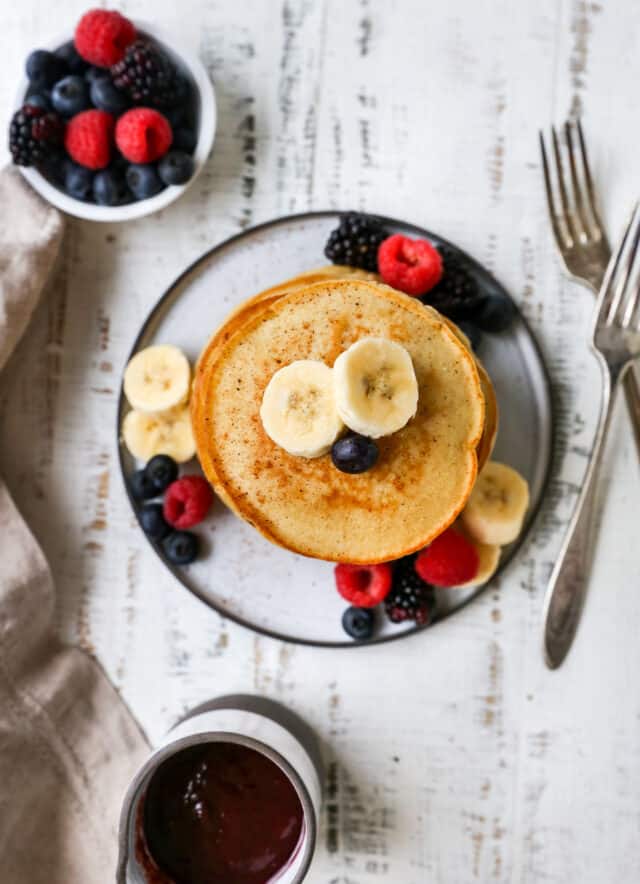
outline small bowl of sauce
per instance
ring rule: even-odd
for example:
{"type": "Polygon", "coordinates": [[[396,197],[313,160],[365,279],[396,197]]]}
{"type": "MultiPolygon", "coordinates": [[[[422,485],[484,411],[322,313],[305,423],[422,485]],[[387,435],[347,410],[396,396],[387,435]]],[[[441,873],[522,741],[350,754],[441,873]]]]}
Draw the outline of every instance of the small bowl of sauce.
{"type": "Polygon", "coordinates": [[[199,729],[212,726],[211,712],[198,715],[179,726],[196,731],[174,740],[156,752],[138,774],[125,801],[121,826],[121,854],[117,884],[298,884],[303,881],[310,864],[315,844],[321,784],[312,756],[297,756],[298,750],[306,754],[304,746],[273,719],[255,720],[255,713],[239,712],[241,726],[236,731],[199,729]],[[266,742],[246,733],[248,729],[258,733],[266,742]]]}

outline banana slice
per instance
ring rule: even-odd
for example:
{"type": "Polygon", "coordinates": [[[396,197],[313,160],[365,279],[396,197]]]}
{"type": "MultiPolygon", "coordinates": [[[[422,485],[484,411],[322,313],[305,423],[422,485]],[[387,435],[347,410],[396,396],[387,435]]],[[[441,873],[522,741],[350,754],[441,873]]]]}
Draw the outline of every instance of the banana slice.
{"type": "Polygon", "coordinates": [[[332,369],[322,362],[314,360],[297,360],[277,371],[270,380],[264,392],[260,414],[265,431],[274,442],[291,454],[308,458],[315,458],[327,453],[344,428],[336,409],[332,369]]]}
{"type": "Polygon", "coordinates": [[[501,552],[501,547],[497,545],[480,543],[469,538],[478,552],[479,561],[478,564],[478,571],[474,578],[462,584],[457,588],[470,588],[480,586],[488,582],[495,572],[499,563],[501,552]]]}
{"type": "Polygon", "coordinates": [[[402,428],[416,413],[418,401],[418,386],[411,357],[405,348],[396,342],[383,338],[365,337],[353,344],[335,360],[334,371],[337,410],[344,423],[353,431],[372,438],[376,438],[393,433],[402,428]]]}
{"type": "Polygon", "coordinates": [[[124,376],[124,392],[132,408],[145,413],[157,414],[180,405],[189,398],[191,374],[189,363],[186,357],[177,347],[169,345],[154,345],[141,350],[131,359],[126,368],[124,376]]]}
{"type": "Polygon", "coordinates": [[[481,471],[466,506],[461,515],[462,523],[472,539],[485,544],[505,545],[515,540],[520,533],[525,515],[529,505],[529,489],[526,480],[514,469],[504,464],[490,460],[481,471]]]}
{"type": "Polygon", "coordinates": [[[124,443],[133,456],[145,462],[157,454],[167,454],[179,463],[188,462],[195,454],[196,448],[188,406],[182,406],[157,415],[149,414],[133,409],[125,416],[122,427],[122,434],[124,443]]]}

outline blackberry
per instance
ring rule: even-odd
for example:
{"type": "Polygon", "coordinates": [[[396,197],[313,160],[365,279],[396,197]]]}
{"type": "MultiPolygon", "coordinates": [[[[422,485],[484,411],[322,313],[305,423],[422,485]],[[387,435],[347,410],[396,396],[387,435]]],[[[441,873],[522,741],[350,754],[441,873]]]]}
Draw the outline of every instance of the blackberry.
{"type": "Polygon", "coordinates": [[[122,60],[111,67],[110,72],[114,86],[126,94],[133,102],[158,108],[173,107],[181,98],[184,90],[183,84],[168,57],[159,49],[145,40],[137,40],[128,47],[122,60]]]}
{"type": "Polygon", "coordinates": [[[333,264],[342,264],[363,269],[372,272],[378,272],[377,255],[380,244],[389,236],[389,232],[384,229],[379,219],[368,215],[357,213],[348,213],[341,216],[339,227],[332,231],[326,244],[324,254],[333,264]]]}
{"type": "Polygon", "coordinates": [[[485,299],[485,295],[481,291],[476,280],[461,260],[457,252],[447,246],[441,246],[440,250],[443,261],[443,273],[442,278],[421,300],[452,320],[471,319],[478,313],[485,299]]]}
{"type": "Polygon", "coordinates": [[[410,620],[414,621],[419,625],[424,625],[430,623],[435,603],[435,595],[433,589],[420,578],[414,568],[415,556],[409,556],[394,563],[392,588],[384,602],[386,615],[394,624],[410,620]]]}
{"type": "Polygon", "coordinates": [[[38,165],[43,162],[52,150],[63,142],[64,124],[62,120],[56,113],[47,112],[44,108],[29,104],[25,104],[22,108],[15,113],[11,119],[9,131],[9,147],[14,163],[18,165],[27,166],[38,165]]]}

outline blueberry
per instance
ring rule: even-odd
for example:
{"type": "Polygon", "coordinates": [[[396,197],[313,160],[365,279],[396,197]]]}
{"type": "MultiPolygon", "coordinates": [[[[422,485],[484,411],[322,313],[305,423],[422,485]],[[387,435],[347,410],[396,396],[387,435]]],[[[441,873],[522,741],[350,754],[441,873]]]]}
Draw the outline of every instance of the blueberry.
{"type": "Polygon", "coordinates": [[[49,97],[44,93],[40,92],[36,92],[32,94],[28,94],[24,104],[26,104],[44,109],[46,111],[51,111],[51,103],[49,97]]]}
{"type": "Polygon", "coordinates": [[[54,55],[66,65],[69,72],[73,74],[83,74],[88,67],[88,63],[80,56],[75,47],[73,42],[68,42],[56,50],[54,55]]]}
{"type": "Polygon", "coordinates": [[[61,148],[59,149],[53,149],[48,153],[39,167],[39,170],[44,174],[47,179],[59,187],[64,188],[66,171],[67,171],[68,157],[61,148]]]}
{"type": "Polygon", "coordinates": [[[124,174],[129,166],[129,161],[116,149],[110,166],[120,171],[124,174]]]}
{"type": "Polygon", "coordinates": [[[160,192],[164,188],[164,184],[159,177],[153,165],[137,165],[133,164],[128,167],[126,174],[127,185],[134,196],[139,200],[143,200],[153,196],[160,192]]]}
{"type": "Polygon", "coordinates": [[[482,302],[478,311],[473,318],[475,324],[484,331],[491,332],[500,332],[506,330],[510,325],[514,319],[517,313],[517,309],[513,301],[507,295],[497,292],[487,296],[482,302]]]}
{"type": "Polygon", "coordinates": [[[150,503],[143,506],[140,511],[139,516],[140,522],[145,534],[153,540],[158,541],[162,541],[172,530],[170,526],[164,518],[162,505],[158,503],[150,503]]]}
{"type": "Polygon", "coordinates": [[[137,470],[131,477],[129,485],[131,493],[135,500],[140,501],[147,500],[156,496],[156,491],[152,483],[144,470],[137,470]]]}
{"type": "Polygon", "coordinates": [[[66,165],[64,176],[64,187],[68,194],[76,199],[85,201],[89,199],[92,193],[93,179],[93,173],[88,169],[70,161],[66,165]]]}
{"type": "Polygon", "coordinates": [[[368,608],[349,607],[344,612],[342,618],[342,625],[345,631],[348,635],[356,640],[363,641],[371,638],[374,630],[374,613],[372,609],[368,608]]]}
{"type": "Polygon", "coordinates": [[[125,192],[125,183],[122,175],[112,168],[108,168],[96,173],[93,179],[93,195],[96,203],[100,205],[110,206],[117,205],[121,200],[125,192]]]}
{"type": "Polygon", "coordinates": [[[155,489],[158,494],[163,493],[171,483],[177,479],[178,475],[178,464],[169,456],[160,454],[153,457],[146,465],[145,470],[155,489]]]}
{"type": "Polygon", "coordinates": [[[125,94],[118,90],[108,78],[99,78],[91,80],[90,89],[90,95],[92,104],[97,108],[118,116],[129,107],[129,102],[125,94]]]}
{"type": "Polygon", "coordinates": [[[175,150],[179,150],[191,153],[194,151],[197,144],[197,136],[194,130],[185,127],[174,129],[174,137],[172,146],[175,150]]]}
{"type": "Polygon", "coordinates": [[[191,178],[194,168],[194,162],[191,156],[184,152],[177,150],[171,150],[158,162],[158,173],[161,179],[168,185],[182,185],[191,178]]]}
{"type": "Polygon", "coordinates": [[[190,84],[185,77],[178,75],[175,80],[174,89],[174,98],[171,103],[171,107],[179,106],[184,104],[191,90],[190,88],[190,84]]]}
{"type": "Polygon", "coordinates": [[[351,433],[335,441],[332,447],[331,454],[334,465],[343,472],[353,474],[365,472],[375,465],[379,454],[378,447],[372,439],[355,433],[351,433]]]}
{"type": "Polygon", "coordinates": [[[52,91],[52,103],[55,110],[62,115],[68,117],[73,116],[90,107],[90,100],[87,85],[83,77],[76,75],[69,75],[56,83],[52,91]]]}
{"type": "Polygon", "coordinates": [[[84,77],[88,84],[90,85],[97,80],[109,78],[109,74],[108,69],[91,66],[84,71],[84,77]]]}
{"type": "Polygon", "coordinates": [[[38,89],[46,89],[52,87],[54,83],[67,73],[67,66],[63,60],[57,57],[51,52],[44,50],[35,50],[28,57],[26,63],[26,72],[32,86],[38,89]]]}
{"type": "Polygon", "coordinates": [[[164,115],[169,122],[174,133],[184,120],[185,113],[183,105],[170,108],[166,108],[163,112],[164,115]]]}
{"type": "Polygon", "coordinates": [[[169,535],[163,542],[163,548],[167,557],[173,564],[180,565],[185,565],[194,561],[197,556],[199,546],[198,537],[193,533],[186,531],[178,531],[169,535]]]}
{"type": "Polygon", "coordinates": [[[469,321],[460,321],[456,323],[460,329],[468,338],[474,351],[478,349],[482,339],[482,332],[475,324],[469,321]]]}

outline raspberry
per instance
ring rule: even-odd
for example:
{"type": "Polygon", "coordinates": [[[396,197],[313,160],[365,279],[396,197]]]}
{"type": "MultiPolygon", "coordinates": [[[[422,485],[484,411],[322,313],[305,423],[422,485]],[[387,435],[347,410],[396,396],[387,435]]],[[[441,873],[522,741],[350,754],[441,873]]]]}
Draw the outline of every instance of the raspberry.
{"type": "Polygon", "coordinates": [[[392,570],[389,564],[384,563],[375,565],[338,564],[335,568],[335,578],[338,591],[343,598],[354,606],[364,608],[374,607],[383,601],[389,592],[392,580],[392,570]]]}
{"type": "Polygon", "coordinates": [[[385,611],[389,620],[395,623],[413,620],[419,625],[425,625],[430,623],[435,602],[433,589],[420,578],[415,569],[415,557],[411,556],[399,560],[393,564],[393,585],[384,602],[385,611]]]}
{"type": "Polygon", "coordinates": [[[135,164],[146,164],[154,162],[166,153],[171,145],[173,137],[171,127],[167,119],[157,111],[150,108],[135,108],[128,111],[118,119],[116,127],[115,136],[117,147],[126,159],[135,164]]]}
{"type": "Polygon", "coordinates": [[[470,541],[453,528],[449,528],[418,555],[415,564],[415,569],[418,575],[426,582],[437,587],[452,587],[459,586],[474,578],[478,571],[479,563],[478,552],[470,541]]]}
{"type": "Polygon", "coordinates": [[[114,123],[112,115],[102,111],[93,109],[79,113],[68,122],[65,137],[65,147],[68,153],[75,162],[90,169],[102,169],[108,165],[111,159],[114,123]]]}
{"type": "Polygon", "coordinates": [[[83,59],[98,67],[109,67],[122,59],[128,46],[136,39],[136,29],[131,21],[117,12],[100,9],[93,9],[83,15],[76,28],[74,40],[77,52],[83,59]]]}
{"type": "Polygon", "coordinates": [[[163,512],[165,520],[175,528],[182,530],[192,527],[204,520],[213,502],[213,492],[209,484],[202,476],[192,475],[175,480],[168,488],[164,496],[163,512]]]}
{"type": "Polygon", "coordinates": [[[423,295],[439,282],[443,271],[442,259],[437,249],[427,240],[419,239],[413,240],[401,234],[394,234],[383,241],[378,250],[378,269],[384,281],[389,285],[412,296],[423,295]]]}
{"type": "Polygon", "coordinates": [[[9,130],[9,146],[14,164],[26,166],[38,165],[44,162],[49,154],[62,142],[64,133],[64,123],[58,115],[31,104],[27,103],[13,115],[9,130]]]}

